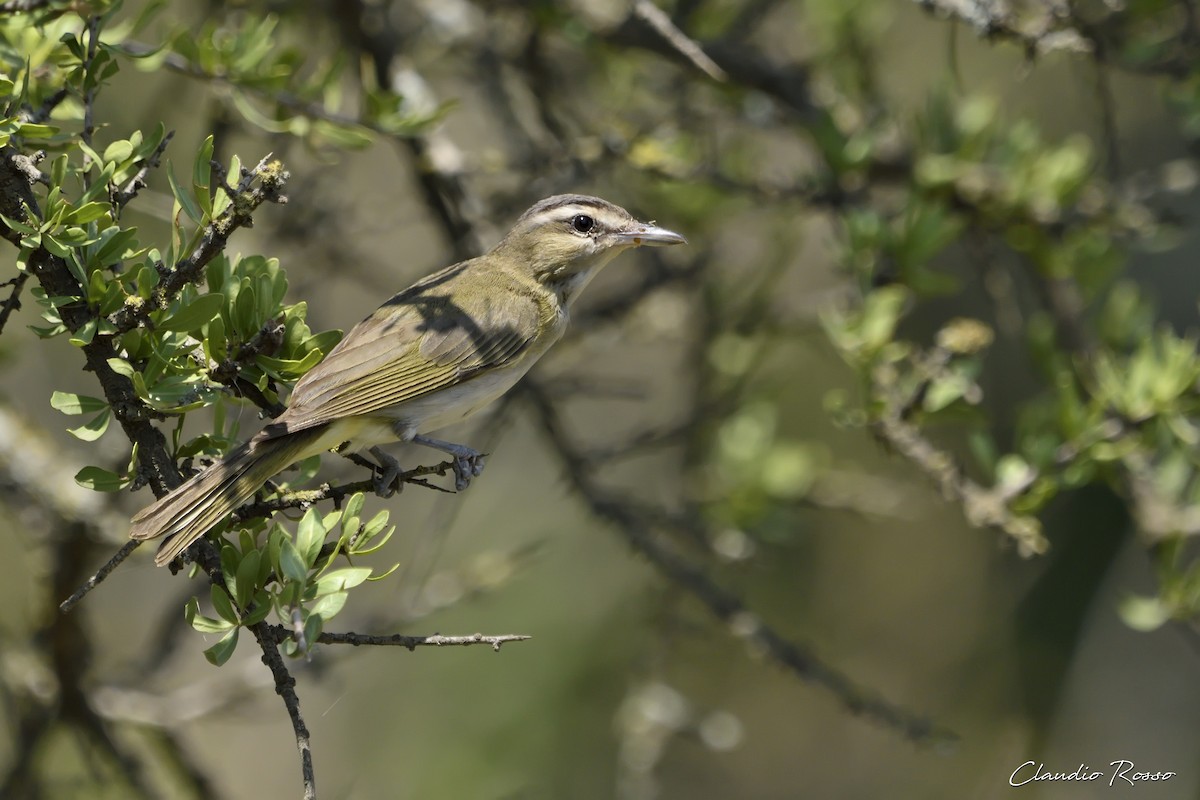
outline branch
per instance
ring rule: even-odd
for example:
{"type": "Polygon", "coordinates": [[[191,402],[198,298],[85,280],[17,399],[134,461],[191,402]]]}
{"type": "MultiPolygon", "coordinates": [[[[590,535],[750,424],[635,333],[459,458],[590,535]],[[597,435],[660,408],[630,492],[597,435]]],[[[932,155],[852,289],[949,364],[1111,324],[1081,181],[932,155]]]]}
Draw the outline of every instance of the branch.
{"type": "Polygon", "coordinates": [[[683,33],[672,21],[668,15],[649,0],[634,0],[631,13],[645,22],[663,37],[666,42],[697,68],[714,80],[721,82],[727,81],[728,77],[723,70],[706,55],[700,45],[683,33]]]}
{"type": "MultiPolygon", "coordinates": [[[[483,644],[490,645],[494,651],[499,652],[504,644],[532,639],[530,635],[489,635],[479,634],[446,636],[439,634],[414,636],[397,634],[385,635],[360,634],[351,632],[339,633],[324,632],[316,639],[319,644],[347,644],[355,646],[398,646],[413,651],[418,647],[470,646],[483,644]]],[[[293,638],[293,630],[281,625],[268,625],[269,631],[277,644],[293,638]]]]}
{"type": "MultiPolygon", "coordinates": [[[[275,684],[275,690],[282,698],[291,721],[301,759],[302,777],[305,800],[315,800],[316,793],[309,732],[301,714],[298,697],[295,692],[295,680],[290,674],[277,647],[277,642],[272,631],[272,627],[264,622],[250,628],[262,650],[262,661],[271,671],[275,684]]],[[[218,576],[220,571],[219,564],[216,568],[218,576]]]]}
{"type": "Polygon", "coordinates": [[[180,260],[165,274],[149,300],[138,305],[127,305],[112,315],[110,319],[120,334],[144,324],[152,311],[163,308],[188,284],[199,281],[203,276],[204,267],[226,248],[230,235],[239,228],[253,226],[252,214],[264,202],[287,203],[282,191],[290,176],[280,161],[272,161],[268,154],[251,170],[244,169],[229,206],[206,227],[197,246],[190,255],[180,260]]]}
{"type": "Polygon", "coordinates": [[[161,157],[175,134],[173,130],[167,132],[155,150],[142,162],[142,166],[136,174],[123,187],[116,190],[112,195],[111,199],[114,206],[118,209],[122,208],[135,198],[142,188],[146,186],[146,179],[151,171],[159,166],[161,157]]]}
{"type": "Polygon", "coordinates": [[[95,588],[113,572],[143,542],[139,541],[130,541],[122,545],[115,554],[65,600],[58,605],[60,613],[65,614],[71,611],[89,592],[95,588]]]}
{"type": "Polygon", "coordinates": [[[543,428],[573,487],[597,517],[610,522],[634,549],[651,561],[660,573],[700,602],[736,636],[803,680],[809,681],[830,690],[851,713],[872,719],[900,732],[914,742],[947,742],[957,738],[955,734],[871,694],[825,663],[807,647],[786,638],[764,622],[739,599],[710,579],[701,568],[687,558],[666,538],[658,534],[620,498],[613,497],[600,488],[591,477],[583,455],[567,439],[556,409],[536,383],[527,379],[520,386],[535,407],[543,428]]]}
{"type": "MultiPolygon", "coordinates": [[[[305,509],[314,504],[331,498],[338,505],[347,497],[360,492],[374,492],[377,487],[372,478],[334,486],[327,483],[315,489],[290,491],[272,499],[243,505],[234,514],[234,518],[239,521],[266,516],[287,509],[305,509]]],[[[442,489],[419,478],[425,475],[445,476],[453,471],[453,462],[446,461],[432,466],[420,466],[401,472],[392,485],[398,488],[406,482],[437,490],[442,489]]],[[[357,463],[370,469],[377,469],[367,459],[353,459],[357,463]]]]}

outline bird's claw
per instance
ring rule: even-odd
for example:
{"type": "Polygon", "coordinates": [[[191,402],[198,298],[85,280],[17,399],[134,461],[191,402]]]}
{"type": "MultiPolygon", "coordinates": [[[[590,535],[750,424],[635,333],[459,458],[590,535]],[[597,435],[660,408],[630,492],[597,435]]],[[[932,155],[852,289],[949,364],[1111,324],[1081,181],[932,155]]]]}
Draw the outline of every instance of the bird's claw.
{"type": "Polygon", "coordinates": [[[397,493],[399,483],[396,479],[398,474],[391,470],[387,470],[382,474],[376,474],[372,479],[374,493],[378,496],[385,499],[390,497],[397,493]]]}
{"type": "Polygon", "coordinates": [[[481,474],[485,465],[485,458],[483,454],[476,453],[469,455],[455,457],[453,461],[453,469],[455,476],[455,491],[462,491],[468,487],[472,478],[477,477],[481,474]]]}
{"type": "Polygon", "coordinates": [[[389,498],[395,494],[401,486],[398,480],[400,473],[400,465],[396,460],[377,448],[372,448],[370,452],[379,460],[378,471],[371,477],[375,494],[382,498],[389,498]]]}

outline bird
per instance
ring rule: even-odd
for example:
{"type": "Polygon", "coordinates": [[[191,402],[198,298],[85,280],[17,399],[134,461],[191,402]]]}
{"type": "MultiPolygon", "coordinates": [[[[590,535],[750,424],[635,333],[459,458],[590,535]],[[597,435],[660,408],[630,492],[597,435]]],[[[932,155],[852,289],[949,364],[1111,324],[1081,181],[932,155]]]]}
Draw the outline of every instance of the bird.
{"type": "Polygon", "coordinates": [[[571,306],[604,265],[622,252],[636,247],[686,244],[684,236],[653,224],[640,222],[623,208],[598,197],[564,193],[535,202],[488,253],[436,271],[392,297],[350,330],[326,356],[294,385],[286,410],[251,438],[138,513],[131,520],[130,537],[138,541],[165,537],[154,559],[159,566],[168,564],[256,493],[273,476],[298,461],[332,449],[368,450],[381,464],[375,491],[386,494],[400,472],[398,462],[378,446],[394,442],[411,442],[440,450],[451,456],[456,490],[463,490],[482,472],[485,457],[475,449],[425,435],[470,417],[510,390],[566,331],[571,306]]]}

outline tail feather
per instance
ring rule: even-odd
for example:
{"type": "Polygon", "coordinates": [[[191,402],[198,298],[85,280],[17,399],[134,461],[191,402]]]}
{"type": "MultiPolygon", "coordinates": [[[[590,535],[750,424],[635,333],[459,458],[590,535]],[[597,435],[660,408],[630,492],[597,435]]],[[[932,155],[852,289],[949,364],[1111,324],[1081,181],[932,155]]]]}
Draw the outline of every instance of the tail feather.
{"type": "Polygon", "coordinates": [[[224,458],[132,517],[131,538],[141,540],[167,536],[154,559],[160,566],[168,563],[230,513],[251,498],[267,480],[294,462],[310,455],[322,432],[320,427],[272,438],[254,439],[239,446],[224,458]]]}

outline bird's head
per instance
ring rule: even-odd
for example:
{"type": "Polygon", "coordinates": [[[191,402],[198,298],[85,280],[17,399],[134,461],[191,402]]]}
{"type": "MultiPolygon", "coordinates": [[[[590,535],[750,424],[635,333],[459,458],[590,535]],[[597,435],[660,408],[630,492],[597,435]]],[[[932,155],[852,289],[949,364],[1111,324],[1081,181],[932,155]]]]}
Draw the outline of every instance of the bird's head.
{"type": "Polygon", "coordinates": [[[556,195],[537,202],[519,218],[512,229],[493,251],[512,258],[544,285],[561,293],[566,301],[571,301],[604,264],[623,251],[637,246],[660,246],[686,243],[685,237],[654,224],[638,222],[627,210],[600,198],[582,195],[556,195]]]}

